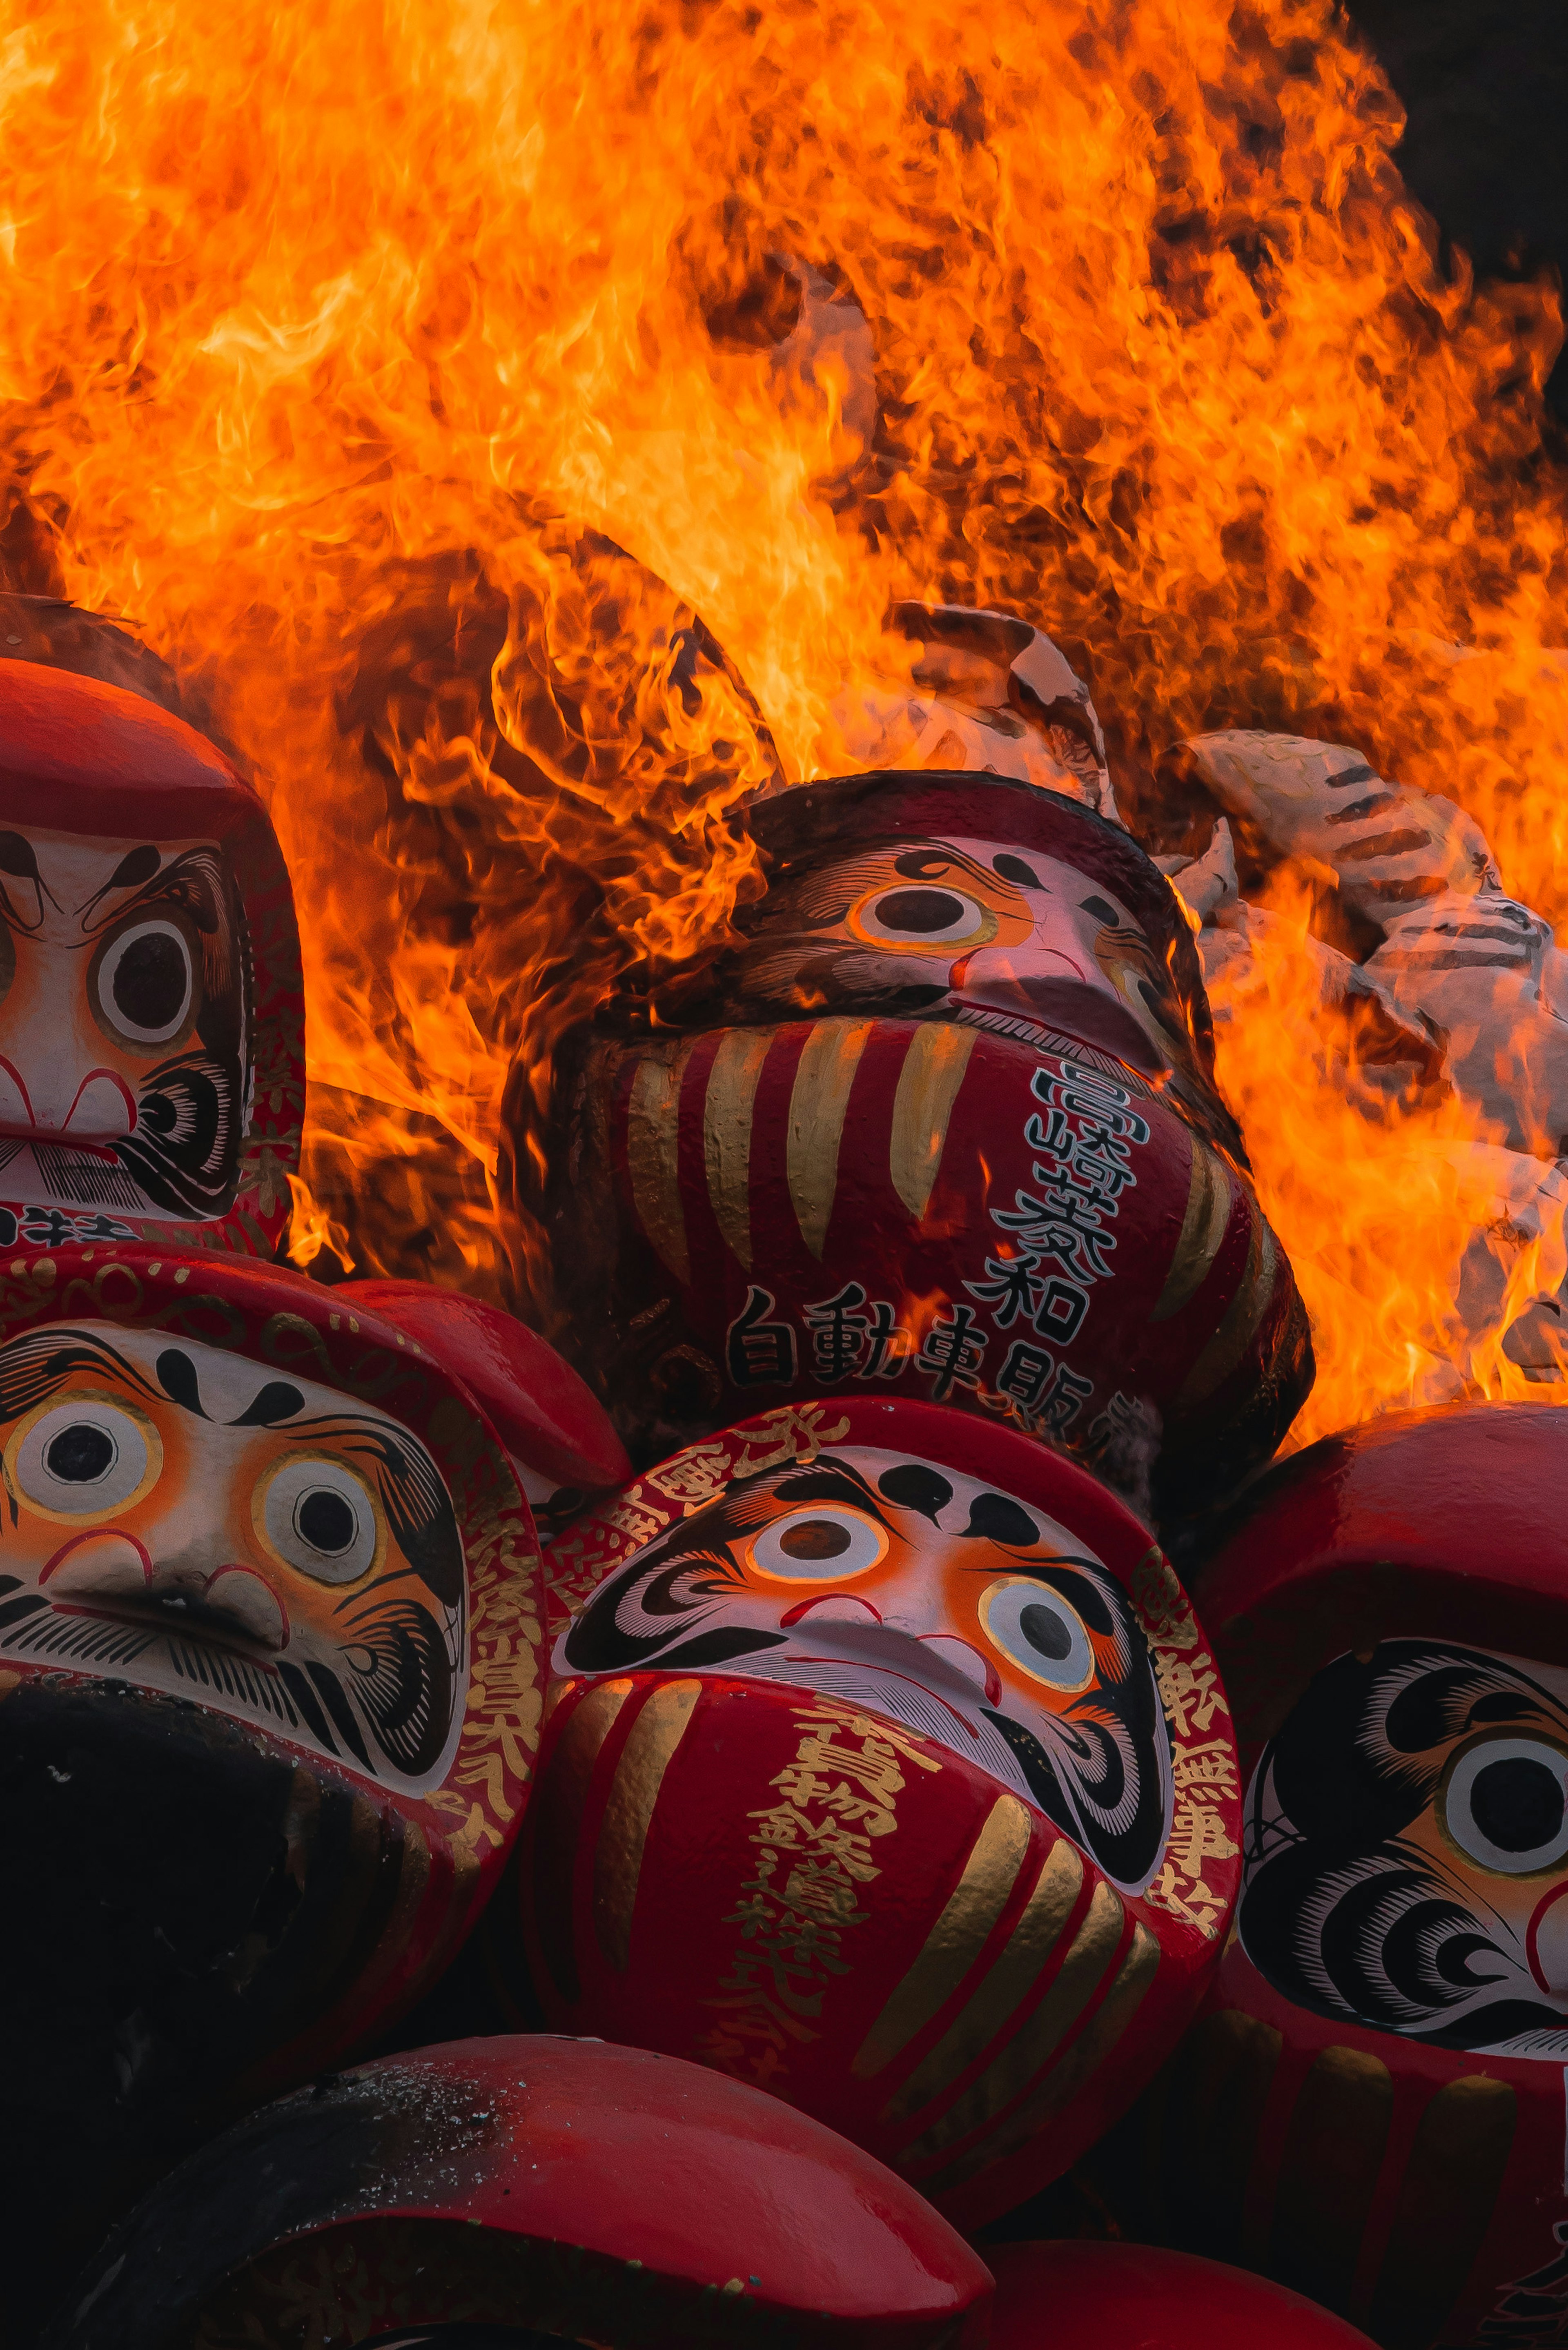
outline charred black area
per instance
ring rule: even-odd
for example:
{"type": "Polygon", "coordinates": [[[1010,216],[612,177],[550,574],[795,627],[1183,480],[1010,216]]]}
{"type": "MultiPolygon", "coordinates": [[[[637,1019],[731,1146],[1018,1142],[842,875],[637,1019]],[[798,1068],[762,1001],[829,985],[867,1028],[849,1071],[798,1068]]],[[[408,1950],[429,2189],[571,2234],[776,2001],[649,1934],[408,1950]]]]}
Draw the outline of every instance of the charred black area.
{"type": "Polygon", "coordinates": [[[0,1815],[10,1899],[0,1945],[0,2000],[11,2022],[0,2088],[0,2187],[7,2283],[5,2341],[23,2342],[109,2219],[254,2090],[244,2076],[346,1991],[388,1925],[401,1867],[401,1829],[328,1769],[306,1772],[247,1729],[174,1700],[48,1678],[15,1688],[0,1706],[0,1815]]]}

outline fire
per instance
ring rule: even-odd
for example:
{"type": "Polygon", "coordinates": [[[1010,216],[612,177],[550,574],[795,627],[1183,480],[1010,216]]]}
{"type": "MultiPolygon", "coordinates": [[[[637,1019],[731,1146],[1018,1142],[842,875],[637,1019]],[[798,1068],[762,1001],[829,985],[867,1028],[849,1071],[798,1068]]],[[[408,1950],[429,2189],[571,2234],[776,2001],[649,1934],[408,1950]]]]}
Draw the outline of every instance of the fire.
{"type": "MultiPolygon", "coordinates": [[[[9,584],[126,617],[180,671],[266,788],[295,876],[306,943],[314,1125],[296,1243],[504,1292],[492,1187],[508,1062],[537,1094],[561,1027],[645,955],[661,962],[720,940],[757,873],[728,813],[777,764],[792,777],[855,764],[837,714],[846,681],[908,672],[883,616],[900,596],[1009,606],[1049,627],[1091,681],[1134,825],[1169,745],[1205,726],[1270,725],[1357,743],[1378,771],[1459,800],[1487,830],[1509,888],[1555,921],[1563,913],[1568,656],[1553,649],[1564,566],[1564,488],[1542,449],[1542,388],[1562,332],[1553,292],[1447,276],[1388,158],[1400,124],[1388,88],[1323,0],[1147,0],[1135,11],[1047,0],[1002,19],[936,6],[536,5],[530,0],[28,0],[9,17],[0,91],[0,393],[10,515],[0,546],[9,584]]],[[[1464,1263],[1498,1248],[1495,1332],[1560,1244],[1477,1191],[1474,1128],[1450,1102],[1369,1114],[1314,1036],[1284,951],[1263,972],[1267,1010],[1229,1023],[1221,1058],[1264,1193],[1314,1312],[1320,1375],[1308,1432],[1443,1388],[1508,1393],[1520,1375],[1495,1342],[1459,1347],[1452,1316],[1464,1263]]]]}

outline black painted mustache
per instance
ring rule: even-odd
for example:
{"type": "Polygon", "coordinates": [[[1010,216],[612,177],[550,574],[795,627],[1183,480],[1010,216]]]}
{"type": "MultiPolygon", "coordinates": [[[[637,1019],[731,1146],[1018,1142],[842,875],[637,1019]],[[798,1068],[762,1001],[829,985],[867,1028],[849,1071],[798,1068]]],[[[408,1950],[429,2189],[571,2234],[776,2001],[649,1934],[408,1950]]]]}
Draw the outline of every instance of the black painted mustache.
{"type": "Polygon", "coordinates": [[[1025,1726],[989,1708],[981,1708],[985,1717],[1010,1745],[1039,1808],[1069,1837],[1086,1846],[1096,1862],[1118,1883],[1136,1884],[1146,1878],[1157,1864],[1165,1833],[1164,1792],[1158,1773],[1141,1769],[1135,1751],[1130,1774],[1123,1750],[1103,1724],[1066,1717],[1058,1725],[1066,1752],[1054,1760],[1040,1739],[1025,1726]],[[1110,1816],[1124,1804],[1130,1785],[1134,1797],[1133,1815],[1125,1827],[1114,1827],[1110,1816]],[[1078,1799],[1075,1808],[1067,1801],[1064,1775],[1078,1799]]]}
{"type": "Polygon", "coordinates": [[[238,1172],[240,1069],[238,1066],[198,1051],[164,1064],[150,1072],[139,1089],[135,1131],[114,1145],[115,1156],[149,1200],[166,1211],[202,1220],[223,1214],[234,1201],[238,1172]]]}

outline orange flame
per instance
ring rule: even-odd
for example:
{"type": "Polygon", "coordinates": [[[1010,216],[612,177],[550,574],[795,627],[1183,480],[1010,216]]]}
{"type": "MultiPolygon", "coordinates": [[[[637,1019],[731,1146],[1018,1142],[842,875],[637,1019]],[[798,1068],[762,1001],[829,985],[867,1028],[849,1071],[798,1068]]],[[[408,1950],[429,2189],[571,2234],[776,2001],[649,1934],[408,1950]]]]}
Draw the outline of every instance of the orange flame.
{"type": "MultiPolygon", "coordinates": [[[[0,555],[10,582],[127,617],[199,690],[265,782],[303,909],[314,1094],[299,1259],[347,1216],[360,1263],[504,1288],[493,1193],[502,1083],[516,1046],[536,1097],[559,1029],[644,952],[670,959],[720,938],[755,870],[724,818],[771,758],[736,676],[691,633],[697,611],[754,692],[790,776],[854,764],[833,709],[847,681],[908,672],[882,616],[899,595],[1008,605],[1048,626],[1091,678],[1129,813],[1168,746],[1205,725],[1264,724],[1357,743],[1380,771],[1461,800],[1488,831],[1511,890],[1561,916],[1568,657],[1554,650],[1564,570],[1564,486],[1542,451],[1542,388],[1562,331],[1552,292],[1448,277],[1389,161],[1398,108],[1326,0],[1048,0],[1009,13],[672,0],[558,10],[527,0],[23,1],[7,22],[0,91],[0,449],[12,487],[0,555]],[[800,273],[851,293],[869,327],[801,344],[800,273]]],[[[1503,1214],[1478,1196],[1457,1111],[1363,1114],[1276,955],[1223,1052],[1262,1185],[1317,1320],[1316,1430],[1442,1382],[1508,1392],[1507,1358],[1454,1335],[1460,1266],[1503,1214]]],[[[1489,1329],[1550,1269],[1551,1243],[1520,1225],[1489,1329]]]]}

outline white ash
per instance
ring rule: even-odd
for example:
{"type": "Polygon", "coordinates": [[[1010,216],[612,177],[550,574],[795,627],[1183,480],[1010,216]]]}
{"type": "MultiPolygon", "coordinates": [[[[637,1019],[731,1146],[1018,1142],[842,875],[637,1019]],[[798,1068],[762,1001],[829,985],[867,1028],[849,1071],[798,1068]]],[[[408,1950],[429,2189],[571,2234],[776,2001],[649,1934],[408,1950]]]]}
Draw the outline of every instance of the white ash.
{"type": "MultiPolygon", "coordinates": [[[[1446,799],[1381,779],[1355,748],[1243,730],[1202,736],[1188,745],[1214,796],[1295,878],[1332,886],[1376,936],[1363,964],[1316,939],[1293,939],[1296,975],[1310,964],[1322,1014],[1356,1017],[1358,1049],[1346,1085],[1400,1097],[1423,1062],[1440,1052],[1442,1075],[1491,1139],[1449,1147],[1465,1181],[1490,1199],[1459,1270],[1454,1363],[1433,1367],[1420,1401],[1464,1392],[1486,1369],[1473,1358],[1504,1321],[1503,1354],[1531,1378],[1561,1378],[1568,1363],[1568,962],[1545,919],[1505,893],[1490,846],[1474,820],[1446,799]],[[1371,1062],[1364,1051],[1369,1015],[1382,1045],[1371,1062]]],[[[1220,1028],[1265,990],[1258,953],[1280,918],[1230,893],[1224,883],[1235,869],[1230,824],[1222,816],[1202,858],[1158,860],[1201,925],[1197,942],[1220,1028]]]]}
{"type": "Polygon", "coordinates": [[[990,609],[905,603],[893,608],[891,629],[920,649],[908,686],[875,678],[854,681],[836,697],[832,714],[855,766],[992,772],[1069,796],[1111,821],[1121,822],[1109,775],[1103,734],[1087,688],[1051,638],[1014,614],[990,609]]]}

